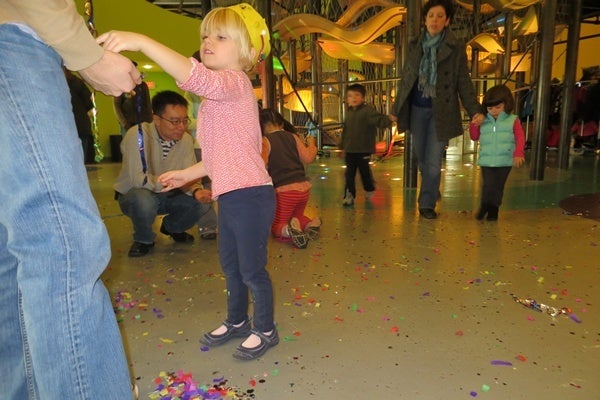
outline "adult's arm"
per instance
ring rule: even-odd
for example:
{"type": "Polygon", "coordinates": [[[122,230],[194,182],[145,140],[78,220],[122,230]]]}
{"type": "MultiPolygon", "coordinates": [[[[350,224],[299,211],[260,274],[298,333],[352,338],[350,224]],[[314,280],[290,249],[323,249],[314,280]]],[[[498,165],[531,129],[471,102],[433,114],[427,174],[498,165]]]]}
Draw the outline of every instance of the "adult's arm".
{"type": "Polygon", "coordinates": [[[484,109],[478,101],[472,80],[471,79],[467,65],[467,60],[465,46],[461,44],[456,51],[458,52],[457,69],[458,87],[457,87],[460,99],[463,106],[467,111],[471,119],[477,114],[485,115],[484,109]]]}
{"type": "Polygon", "coordinates": [[[70,0],[46,0],[42,2],[38,0],[5,0],[0,11],[2,15],[1,19],[6,22],[22,23],[32,29],[43,42],[55,49],[62,58],[66,67],[70,70],[79,71],[82,78],[96,89],[110,95],[117,95],[130,90],[141,80],[140,74],[128,59],[115,53],[108,52],[98,45],[89,31],[84,20],[77,11],[74,1],[70,0]]]}

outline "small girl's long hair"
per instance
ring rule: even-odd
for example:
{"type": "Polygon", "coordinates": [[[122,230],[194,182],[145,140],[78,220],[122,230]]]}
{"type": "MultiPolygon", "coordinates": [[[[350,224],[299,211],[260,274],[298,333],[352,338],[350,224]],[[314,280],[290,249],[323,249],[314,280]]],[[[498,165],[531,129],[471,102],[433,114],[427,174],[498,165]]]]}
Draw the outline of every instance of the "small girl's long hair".
{"type": "Polygon", "coordinates": [[[209,12],[202,21],[200,28],[200,34],[202,38],[212,32],[217,32],[230,37],[238,44],[240,51],[240,65],[247,71],[251,70],[255,63],[252,54],[252,42],[247,28],[243,20],[236,12],[225,7],[218,7],[209,12]]]}
{"type": "Polygon", "coordinates": [[[296,133],[295,127],[288,121],[277,111],[273,109],[269,108],[259,110],[259,119],[263,135],[265,135],[265,129],[266,124],[270,123],[277,126],[282,126],[284,130],[292,133],[296,133]]]}
{"type": "Polygon", "coordinates": [[[513,96],[511,90],[507,86],[503,84],[499,84],[488,89],[485,94],[483,99],[483,103],[484,107],[492,107],[497,105],[504,102],[504,111],[508,114],[512,113],[515,105],[513,96]]]}

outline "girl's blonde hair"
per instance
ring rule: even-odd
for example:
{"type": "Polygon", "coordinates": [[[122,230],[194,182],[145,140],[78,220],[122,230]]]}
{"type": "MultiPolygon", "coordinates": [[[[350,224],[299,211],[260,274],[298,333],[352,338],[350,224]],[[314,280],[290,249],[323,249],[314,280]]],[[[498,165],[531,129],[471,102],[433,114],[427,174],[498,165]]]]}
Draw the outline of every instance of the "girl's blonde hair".
{"type": "Polygon", "coordinates": [[[255,63],[255,58],[252,51],[252,42],[247,28],[241,17],[234,11],[225,7],[221,7],[211,10],[202,21],[200,28],[201,38],[212,32],[219,32],[232,38],[239,47],[239,56],[240,64],[245,71],[251,70],[255,63]]]}

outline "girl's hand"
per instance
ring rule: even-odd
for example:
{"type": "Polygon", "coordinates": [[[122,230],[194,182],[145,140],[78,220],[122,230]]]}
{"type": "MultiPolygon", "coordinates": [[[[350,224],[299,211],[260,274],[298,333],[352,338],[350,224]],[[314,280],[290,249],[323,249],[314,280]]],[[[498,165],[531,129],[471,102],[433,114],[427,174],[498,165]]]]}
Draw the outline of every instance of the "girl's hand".
{"type": "Polygon", "coordinates": [[[170,191],[170,190],[182,187],[191,180],[187,178],[184,170],[172,170],[174,171],[169,171],[163,174],[158,177],[158,181],[163,187],[162,192],[170,191]]]}
{"type": "Polygon", "coordinates": [[[96,39],[97,43],[103,45],[104,49],[117,53],[124,51],[141,51],[142,45],[145,38],[144,35],[132,32],[118,31],[110,31],[101,35],[96,39]]]}
{"type": "Polygon", "coordinates": [[[524,157],[514,157],[513,160],[513,165],[516,167],[520,167],[524,164],[525,160],[524,157]]]}

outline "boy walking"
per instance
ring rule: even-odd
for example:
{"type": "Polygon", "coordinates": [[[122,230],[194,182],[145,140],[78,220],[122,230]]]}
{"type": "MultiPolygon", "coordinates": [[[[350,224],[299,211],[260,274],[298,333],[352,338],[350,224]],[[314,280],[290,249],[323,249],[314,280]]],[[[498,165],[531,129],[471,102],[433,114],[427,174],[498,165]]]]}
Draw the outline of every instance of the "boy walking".
{"type": "Polygon", "coordinates": [[[392,115],[387,115],[380,113],[372,106],[365,103],[366,89],[362,84],[351,84],[346,91],[346,101],[348,108],[343,128],[341,145],[345,155],[346,170],[345,175],[345,194],[343,202],[343,206],[353,206],[356,195],[355,176],[358,168],[367,200],[371,199],[375,190],[374,182],[369,164],[371,154],[375,152],[375,147],[377,128],[386,128],[391,126],[392,122],[396,122],[397,118],[392,115]]]}

